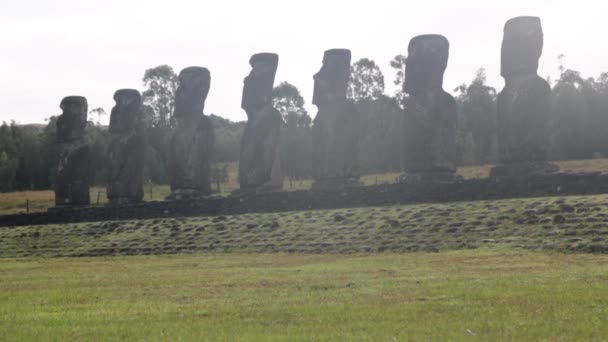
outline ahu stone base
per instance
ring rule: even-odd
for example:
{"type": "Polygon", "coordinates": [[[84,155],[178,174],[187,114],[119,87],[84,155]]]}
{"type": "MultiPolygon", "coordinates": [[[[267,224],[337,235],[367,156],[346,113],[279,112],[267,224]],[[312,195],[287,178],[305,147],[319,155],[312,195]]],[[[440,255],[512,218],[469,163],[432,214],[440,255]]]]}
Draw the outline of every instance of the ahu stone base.
{"type": "Polygon", "coordinates": [[[325,179],[317,180],[313,183],[311,187],[311,191],[316,192],[340,192],[345,191],[351,188],[364,186],[363,182],[356,178],[347,179],[341,178],[333,178],[331,179],[325,179]]]}
{"type": "Polygon", "coordinates": [[[23,226],[68,223],[185,217],[191,217],[298,211],[423,203],[440,203],[462,201],[495,200],[499,199],[601,194],[608,193],[608,173],[554,173],[523,178],[493,178],[466,180],[451,182],[432,182],[404,183],[344,188],[342,191],[306,191],[255,193],[249,196],[205,197],[159,202],[145,202],[129,205],[102,207],[70,208],[55,208],[44,213],[40,213],[0,216],[0,226],[23,226]]]}

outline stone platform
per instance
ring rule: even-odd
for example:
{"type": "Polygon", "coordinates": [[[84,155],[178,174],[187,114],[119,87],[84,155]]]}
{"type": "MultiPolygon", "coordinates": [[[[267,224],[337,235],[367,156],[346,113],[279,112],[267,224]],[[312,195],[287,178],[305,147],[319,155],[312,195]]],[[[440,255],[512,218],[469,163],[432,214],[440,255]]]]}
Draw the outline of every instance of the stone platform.
{"type": "Polygon", "coordinates": [[[395,184],[355,187],[338,192],[324,192],[306,191],[242,194],[237,194],[226,197],[210,197],[180,201],[146,202],[138,204],[121,206],[55,209],[45,213],[0,216],[0,227],[125,220],[226,215],[249,213],[262,213],[359,207],[422,203],[436,203],[555,196],[587,195],[608,193],[608,173],[556,173],[551,175],[535,176],[524,179],[485,179],[465,180],[448,183],[437,183],[425,182],[409,184],[395,184]]]}

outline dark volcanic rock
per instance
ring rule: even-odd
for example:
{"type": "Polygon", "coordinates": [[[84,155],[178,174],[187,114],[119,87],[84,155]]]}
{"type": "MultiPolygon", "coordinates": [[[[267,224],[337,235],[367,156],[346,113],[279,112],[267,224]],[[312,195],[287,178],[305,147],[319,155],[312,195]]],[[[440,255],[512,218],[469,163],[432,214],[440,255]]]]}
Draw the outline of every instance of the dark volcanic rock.
{"type": "Polygon", "coordinates": [[[337,214],[333,216],[333,218],[335,222],[341,222],[346,220],[346,219],[343,215],[337,214]]]}
{"type": "Polygon", "coordinates": [[[351,51],[343,49],[333,49],[325,52],[322,69],[314,77],[315,82],[314,87],[313,102],[319,109],[314,121],[312,132],[313,140],[313,174],[315,182],[312,188],[314,190],[337,190],[354,185],[359,185],[358,151],[360,122],[360,116],[353,103],[346,98],[348,84],[350,73],[351,51]]]}
{"type": "Polygon", "coordinates": [[[566,218],[564,216],[560,215],[556,215],[553,219],[553,223],[556,224],[562,224],[566,223],[566,218]]]}
{"type": "Polygon", "coordinates": [[[91,173],[90,154],[89,147],[85,141],[85,130],[87,122],[88,105],[86,98],[78,96],[71,96],[63,99],[60,106],[63,112],[57,119],[57,141],[59,145],[59,163],[55,183],[55,201],[57,206],[85,206],[90,204],[90,197],[89,192],[91,173]]]}
{"type": "Polygon", "coordinates": [[[179,75],[179,85],[175,97],[175,107],[173,116],[177,121],[177,125],[171,140],[169,162],[169,174],[172,193],[170,199],[180,199],[211,194],[210,176],[214,137],[214,130],[211,120],[203,114],[205,101],[210,87],[210,73],[206,68],[198,67],[189,67],[182,70],[179,75]]]}
{"type": "Polygon", "coordinates": [[[498,96],[498,127],[499,159],[500,165],[491,171],[491,177],[511,177],[516,178],[539,174],[558,172],[558,167],[548,162],[548,153],[550,132],[551,110],[551,89],[549,84],[537,74],[539,59],[542,55],[543,45],[543,33],[540,19],[536,17],[518,17],[508,21],[505,26],[501,62],[501,74],[505,80],[505,87],[498,96]]]}
{"type": "Polygon", "coordinates": [[[279,147],[281,125],[283,121],[280,113],[273,107],[272,96],[273,86],[278,63],[278,55],[269,53],[262,53],[251,56],[250,63],[252,69],[249,75],[245,78],[242,99],[242,108],[246,111],[248,118],[241,144],[239,170],[240,190],[254,189],[271,190],[282,189],[283,181],[280,168],[279,147]]]}
{"type": "Polygon", "coordinates": [[[107,196],[111,204],[122,204],[134,202],[139,202],[143,199],[144,143],[143,133],[138,128],[140,109],[142,100],[139,91],[132,89],[121,89],[114,94],[115,106],[112,110],[109,129],[111,136],[109,150],[110,170],[107,188],[107,196]]]}
{"type": "Polygon", "coordinates": [[[405,104],[405,114],[403,122],[402,145],[402,168],[404,173],[401,177],[401,182],[435,181],[452,181],[456,179],[456,137],[457,109],[455,100],[451,95],[443,90],[443,76],[447,67],[449,52],[449,42],[445,37],[438,35],[422,35],[414,38],[409,42],[408,55],[406,62],[404,91],[410,95],[405,104]]]}

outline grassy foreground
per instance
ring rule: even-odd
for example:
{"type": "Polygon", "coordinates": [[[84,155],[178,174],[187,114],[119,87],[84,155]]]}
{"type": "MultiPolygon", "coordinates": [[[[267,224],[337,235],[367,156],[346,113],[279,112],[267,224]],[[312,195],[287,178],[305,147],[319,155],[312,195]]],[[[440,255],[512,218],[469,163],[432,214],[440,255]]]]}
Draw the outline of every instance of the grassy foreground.
{"type": "Polygon", "coordinates": [[[415,254],[362,256],[257,254],[65,259],[0,259],[0,340],[195,340],[368,340],[373,341],[406,340],[601,340],[608,335],[608,255],[575,255],[483,249],[476,251],[461,251],[436,254],[415,254]]]}

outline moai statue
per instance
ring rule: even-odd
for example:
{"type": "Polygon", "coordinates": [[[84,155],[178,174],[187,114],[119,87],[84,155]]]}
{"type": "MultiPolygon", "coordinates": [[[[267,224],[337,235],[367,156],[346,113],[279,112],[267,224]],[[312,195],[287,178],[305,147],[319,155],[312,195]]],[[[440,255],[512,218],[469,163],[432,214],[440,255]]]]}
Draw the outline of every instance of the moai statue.
{"type": "Polygon", "coordinates": [[[406,64],[404,90],[409,96],[405,104],[405,111],[402,136],[403,140],[402,163],[403,173],[400,180],[405,183],[426,181],[431,182],[449,182],[457,180],[456,171],[456,156],[457,106],[453,97],[443,90],[443,77],[447,66],[449,54],[449,41],[441,35],[422,35],[412,39],[409,44],[406,64]]]}
{"type": "Polygon", "coordinates": [[[508,21],[505,26],[501,57],[501,74],[505,80],[505,87],[498,96],[498,123],[499,165],[491,170],[491,177],[500,178],[520,178],[534,175],[558,172],[558,167],[548,162],[551,113],[551,89],[549,84],[537,74],[539,59],[542,55],[543,43],[543,34],[540,17],[518,17],[508,21]]]}
{"type": "Polygon", "coordinates": [[[143,200],[144,139],[141,131],[137,129],[142,101],[140,93],[133,89],[118,90],[113,96],[116,104],[111,113],[109,131],[111,135],[109,150],[110,171],[107,187],[107,195],[110,205],[120,205],[139,202],[143,200]]]}
{"type": "Polygon", "coordinates": [[[358,150],[360,123],[360,116],[353,103],[347,99],[347,90],[350,74],[351,52],[345,49],[333,49],[325,52],[321,70],[314,77],[314,85],[313,102],[318,108],[318,113],[314,119],[312,131],[313,167],[314,183],[311,190],[328,191],[338,191],[347,187],[360,185],[358,163],[358,150]]]}
{"type": "Polygon", "coordinates": [[[246,111],[248,118],[241,144],[239,170],[240,189],[244,191],[249,190],[259,190],[263,191],[280,190],[283,184],[280,167],[279,145],[281,125],[283,121],[280,113],[273,107],[272,96],[273,85],[278,64],[278,55],[271,53],[261,53],[252,56],[249,62],[252,68],[250,74],[245,78],[241,106],[246,111]]]}
{"type": "Polygon", "coordinates": [[[200,67],[189,67],[182,70],[179,75],[179,83],[175,98],[174,117],[177,121],[177,126],[174,130],[170,145],[169,166],[169,174],[172,193],[168,198],[175,200],[192,198],[211,194],[210,173],[214,139],[214,131],[211,119],[203,114],[205,101],[210,87],[210,74],[208,69],[200,67]]]}
{"type": "Polygon", "coordinates": [[[88,107],[86,98],[79,96],[64,97],[60,105],[63,112],[58,118],[56,122],[57,128],[57,141],[59,145],[59,161],[55,183],[55,198],[56,206],[85,206],[90,204],[90,196],[89,192],[91,175],[90,154],[89,147],[85,141],[85,130],[87,123],[87,117],[88,107]]]}

